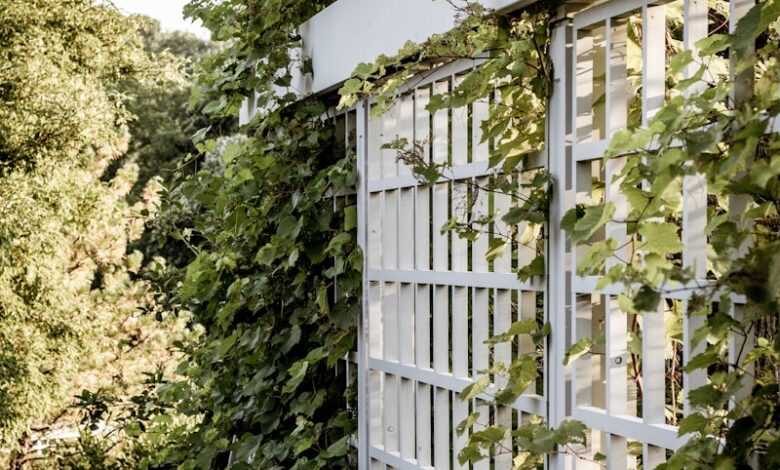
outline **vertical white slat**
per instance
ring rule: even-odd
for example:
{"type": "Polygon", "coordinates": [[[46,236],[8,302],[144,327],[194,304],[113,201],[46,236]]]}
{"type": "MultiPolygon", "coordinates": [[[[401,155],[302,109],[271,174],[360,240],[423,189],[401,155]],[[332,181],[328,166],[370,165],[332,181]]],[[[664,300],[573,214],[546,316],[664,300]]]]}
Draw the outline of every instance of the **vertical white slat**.
{"type": "MultiPolygon", "coordinates": [[[[468,241],[460,237],[456,232],[451,232],[451,239],[452,251],[451,249],[452,270],[458,272],[466,272],[468,269],[468,241]]],[[[452,182],[452,216],[459,221],[467,221],[468,186],[466,182],[452,182]]]]}
{"type": "MultiPolygon", "coordinates": [[[[754,45],[739,54],[731,54],[731,62],[730,67],[733,84],[732,94],[735,109],[741,109],[748,105],[750,100],[754,93],[754,68],[750,67],[739,73],[735,72],[739,61],[746,55],[753,54],[755,49],[754,45]]],[[[750,232],[751,227],[750,222],[744,221],[744,215],[753,204],[750,197],[746,195],[730,196],[729,203],[729,217],[741,230],[750,232]]],[[[735,336],[732,332],[730,339],[730,358],[734,362],[744,360],[745,356],[751,352],[755,346],[755,335],[754,330],[750,330],[746,338],[735,336]]],[[[740,20],[755,6],[755,0],[730,0],[729,33],[734,33],[740,20]]],[[[753,383],[755,364],[751,363],[742,363],[743,375],[741,381],[741,388],[735,395],[734,399],[738,401],[750,396],[753,383]]],[[[746,309],[744,305],[733,305],[731,315],[746,326],[750,323],[746,321],[746,309]]],[[[748,237],[742,244],[737,251],[736,257],[743,257],[747,255],[752,244],[752,239],[748,237]]],[[[748,157],[748,166],[752,161],[752,157],[748,157]]]]}
{"type": "Polygon", "coordinates": [[[430,286],[426,285],[416,285],[414,328],[414,345],[415,363],[418,368],[431,369],[430,346],[430,286]]]}
{"type": "MultiPolygon", "coordinates": [[[[548,170],[556,183],[553,188],[555,192],[550,205],[548,246],[547,253],[547,290],[544,295],[547,322],[564,331],[569,330],[568,321],[577,314],[571,311],[572,296],[565,282],[571,270],[571,264],[566,248],[566,234],[559,225],[571,196],[571,176],[568,176],[567,153],[571,151],[571,137],[573,104],[570,94],[574,77],[572,28],[569,21],[563,20],[555,23],[552,29],[550,53],[555,73],[552,95],[548,104],[547,123],[548,130],[546,146],[549,152],[548,170]]],[[[574,380],[571,373],[571,366],[563,366],[563,360],[568,344],[567,334],[552,334],[547,344],[545,365],[546,369],[545,395],[548,405],[547,423],[556,428],[567,414],[567,405],[571,406],[575,403],[567,403],[566,385],[569,380],[574,380]]],[[[571,458],[561,451],[548,456],[546,467],[550,470],[563,470],[574,465],[571,458]]]]}
{"type": "MultiPolygon", "coordinates": [[[[414,95],[410,94],[405,94],[399,99],[398,108],[398,139],[406,139],[410,146],[414,141],[414,120],[415,108],[414,95]]],[[[412,175],[412,168],[403,162],[398,161],[398,176],[408,176],[412,175]]]]}
{"type": "Polygon", "coordinates": [[[472,149],[473,153],[472,158],[472,162],[483,162],[489,160],[489,142],[482,142],[483,131],[482,126],[483,122],[489,118],[490,106],[488,97],[475,101],[472,105],[472,149]]]}
{"type": "MultiPolygon", "coordinates": [[[[593,363],[593,354],[586,354],[575,361],[575,405],[594,406],[593,393],[594,370],[593,363]]],[[[576,332],[577,336],[574,341],[579,341],[585,338],[592,338],[593,311],[591,297],[590,295],[577,296],[576,307],[576,332]]]]}
{"type": "Polygon", "coordinates": [[[434,415],[434,463],[437,470],[450,470],[451,445],[450,436],[451,429],[450,424],[450,391],[442,388],[435,388],[434,415]]]}
{"type": "Polygon", "coordinates": [[[452,305],[452,374],[457,377],[468,378],[469,374],[468,359],[468,288],[464,287],[452,287],[453,294],[452,305]]]}
{"type": "Polygon", "coordinates": [[[594,52],[593,35],[581,33],[578,29],[575,34],[583,36],[575,38],[576,58],[576,78],[573,82],[574,92],[574,113],[576,136],[576,143],[588,142],[591,138],[593,130],[593,115],[592,104],[593,98],[594,52]]]}
{"type": "Polygon", "coordinates": [[[431,128],[430,115],[427,109],[430,100],[431,90],[428,86],[415,89],[414,96],[414,139],[416,143],[420,144],[424,152],[421,156],[426,162],[430,161],[431,156],[430,151],[431,145],[430,126],[431,128]]]}
{"type": "MultiPolygon", "coordinates": [[[[731,55],[731,62],[730,66],[733,89],[732,93],[734,101],[735,107],[739,108],[745,104],[753,94],[754,69],[750,67],[736,74],[736,68],[738,60],[750,55],[756,49],[752,46],[741,52],[741,55],[736,53],[731,55]]],[[[755,0],[730,0],[729,5],[729,32],[734,34],[738,23],[750,10],[756,3],[755,0]]]]}
{"type": "Polygon", "coordinates": [[[369,431],[369,447],[384,448],[383,418],[383,402],[384,404],[382,389],[384,375],[381,371],[369,370],[368,377],[370,418],[369,431]]]}
{"type": "Polygon", "coordinates": [[[384,192],[384,201],[382,219],[382,265],[385,270],[395,270],[398,266],[398,206],[399,190],[393,190],[384,192]]]}
{"type": "MultiPolygon", "coordinates": [[[[517,267],[521,268],[531,263],[536,256],[537,252],[537,246],[536,233],[534,227],[526,222],[521,222],[516,226],[517,239],[517,251],[516,255],[517,261],[517,267]]],[[[532,172],[523,172],[518,177],[518,183],[520,186],[519,193],[522,198],[528,197],[531,192],[529,188],[523,188],[522,185],[530,182],[533,177],[532,172]]],[[[516,200],[512,202],[513,207],[523,202],[516,200]]]]}
{"type": "MultiPolygon", "coordinates": [[[[452,348],[451,352],[452,358],[452,374],[457,377],[469,378],[469,356],[468,291],[468,287],[452,287],[452,348]]],[[[457,393],[452,393],[452,409],[453,419],[452,423],[454,444],[453,449],[453,468],[458,469],[468,469],[468,464],[462,466],[458,460],[458,455],[467,444],[468,438],[468,432],[459,435],[455,432],[455,428],[466,419],[469,413],[469,403],[461,399],[457,393]]],[[[453,252],[453,263],[455,254],[453,252]]]]}
{"type": "MultiPolygon", "coordinates": [[[[530,291],[522,291],[518,293],[519,306],[519,320],[536,320],[536,292],[530,291]]],[[[520,355],[532,354],[535,353],[535,346],[532,338],[528,335],[522,335],[518,340],[518,351],[520,355]]],[[[524,393],[535,393],[535,388],[533,384],[524,393]]]]}
{"type": "Polygon", "coordinates": [[[430,233],[431,233],[430,208],[431,186],[418,186],[415,190],[414,219],[414,247],[415,269],[419,271],[427,271],[431,269],[430,233]]]}
{"type": "Polygon", "coordinates": [[[468,470],[469,466],[468,463],[461,465],[458,459],[458,455],[467,444],[468,442],[468,433],[465,432],[459,436],[455,430],[459,424],[467,418],[469,413],[469,405],[468,401],[461,400],[457,393],[452,393],[452,405],[453,421],[452,423],[454,444],[453,449],[453,468],[460,470],[468,470]]]}
{"type": "Polygon", "coordinates": [[[367,259],[369,269],[380,269],[382,265],[382,218],[377,215],[382,213],[382,193],[373,193],[368,195],[368,213],[374,215],[367,218],[367,259]]]}
{"type": "MultiPolygon", "coordinates": [[[[468,129],[469,123],[467,106],[460,107],[452,109],[452,121],[451,125],[452,131],[452,141],[451,145],[452,151],[452,165],[456,167],[468,164],[468,129]]],[[[462,77],[454,77],[453,83],[456,88],[462,81],[462,77]]]]}
{"type": "Polygon", "coordinates": [[[608,434],[606,441],[606,458],[607,470],[626,470],[628,461],[627,446],[627,441],[624,437],[613,434],[608,434]]]}
{"type": "MultiPolygon", "coordinates": [[[[662,300],[655,311],[644,313],[641,318],[642,334],[642,416],[645,423],[652,424],[665,424],[666,375],[665,365],[666,338],[664,321],[665,301],[662,300]]],[[[665,97],[666,63],[666,11],[664,5],[658,6],[644,6],[643,11],[643,74],[642,119],[643,125],[647,126],[650,120],[663,105],[665,97]]],[[[645,447],[645,456],[657,465],[665,460],[665,453],[663,449],[645,447]]]]}
{"type": "Polygon", "coordinates": [[[507,430],[505,436],[500,442],[495,451],[495,461],[494,470],[509,470],[513,469],[512,462],[513,459],[511,429],[512,431],[512,408],[504,406],[498,406],[496,409],[496,425],[501,426],[507,430]]]}
{"type": "Polygon", "coordinates": [[[415,417],[416,413],[415,404],[415,393],[416,385],[415,381],[405,378],[401,378],[400,383],[400,406],[399,429],[399,439],[400,455],[403,459],[410,460],[414,460],[415,455],[416,437],[415,439],[416,428],[415,417]]]}
{"type": "Polygon", "coordinates": [[[449,286],[434,286],[434,295],[433,346],[433,369],[439,373],[449,373],[449,306],[449,286]]]}
{"type": "Polygon", "coordinates": [[[642,416],[645,423],[652,424],[665,424],[666,375],[665,363],[666,345],[666,337],[664,319],[665,301],[661,300],[656,311],[644,313],[641,318],[642,336],[642,416]]]}
{"type": "MultiPolygon", "coordinates": [[[[627,315],[621,310],[616,300],[606,295],[602,300],[606,308],[606,356],[607,360],[606,405],[608,414],[625,414],[627,410],[627,315]]],[[[606,48],[608,52],[609,64],[607,68],[607,126],[610,134],[626,126],[628,98],[626,84],[626,25],[608,20],[606,48]]],[[[616,178],[622,171],[625,165],[625,158],[610,158],[605,161],[605,189],[606,201],[613,203],[615,207],[614,220],[624,220],[628,213],[628,204],[625,197],[620,190],[620,181],[616,178]]],[[[623,246],[627,238],[625,223],[608,222],[605,229],[606,238],[615,240],[618,246],[623,246]]],[[[615,253],[621,259],[626,259],[629,251],[625,248],[615,253]]],[[[613,257],[606,262],[606,270],[619,262],[613,257]]],[[[620,445],[610,446],[610,452],[620,445]]]]}
{"type": "Polygon", "coordinates": [[[493,193],[495,218],[494,225],[494,232],[496,233],[493,237],[499,237],[504,238],[506,244],[498,256],[493,259],[493,271],[499,273],[507,273],[512,271],[512,244],[510,227],[501,218],[510,210],[511,196],[507,194],[493,193]]]}
{"type": "MultiPolygon", "coordinates": [[[[415,312],[415,360],[418,368],[431,369],[430,346],[430,286],[424,285],[416,285],[415,312]]],[[[418,382],[416,400],[416,455],[418,463],[423,466],[431,464],[431,385],[418,382]]]]}
{"type": "MultiPolygon", "coordinates": [[[[490,235],[486,233],[488,228],[487,226],[480,225],[473,228],[482,232],[477,239],[472,242],[472,272],[488,272],[489,266],[486,256],[488,252],[490,235]]],[[[488,216],[489,210],[489,192],[478,188],[485,188],[489,183],[488,178],[477,178],[475,181],[476,186],[473,191],[472,198],[476,192],[476,200],[472,208],[473,214],[472,219],[475,220],[483,219],[488,216]]]]}
{"type": "MultiPolygon", "coordinates": [[[[449,113],[447,108],[434,112],[433,120],[432,151],[433,149],[432,162],[444,164],[449,163],[449,135],[448,131],[449,113]]],[[[434,94],[447,94],[449,91],[449,81],[442,81],[434,84],[434,94]]]]}
{"type": "Polygon", "coordinates": [[[413,271],[415,267],[415,236],[416,232],[415,225],[415,191],[412,187],[399,190],[400,194],[398,217],[398,269],[406,271],[413,271]]]}
{"type": "MultiPolygon", "coordinates": [[[[627,65],[627,42],[628,38],[627,19],[608,21],[607,43],[609,51],[608,56],[607,79],[608,88],[607,103],[607,113],[606,117],[608,133],[608,138],[614,135],[614,133],[626,127],[628,115],[628,106],[627,65]]],[[[649,93],[655,92],[652,89],[649,93]]]]}
{"type": "Polygon", "coordinates": [[[489,337],[489,293],[487,289],[481,288],[474,288],[472,298],[472,371],[474,379],[485,373],[489,366],[489,349],[486,343],[489,337]]]}
{"type": "MultiPolygon", "coordinates": [[[[415,193],[415,226],[414,230],[415,238],[414,248],[415,258],[415,266],[417,270],[430,270],[430,244],[429,239],[431,227],[430,220],[430,187],[417,186],[415,193]]],[[[424,153],[421,157],[426,161],[430,160],[430,116],[426,108],[430,98],[430,90],[426,88],[415,89],[414,112],[414,140],[421,145],[424,153]]]]}
{"type": "Polygon", "coordinates": [[[663,4],[656,6],[644,6],[643,11],[643,72],[642,95],[642,126],[647,126],[650,120],[664,104],[665,94],[666,66],[666,8],[663,4]]]}
{"type": "MultiPolygon", "coordinates": [[[[707,263],[707,239],[706,235],[707,217],[707,183],[704,175],[696,174],[683,177],[683,215],[682,219],[683,253],[683,268],[692,269],[696,280],[706,279],[707,263]]],[[[709,6],[707,0],[684,0],[684,47],[693,52],[694,57],[698,59],[697,42],[708,36],[708,18],[709,6]]],[[[691,358],[703,351],[703,344],[694,349],[691,340],[693,333],[703,325],[704,317],[691,317],[687,316],[688,306],[687,301],[683,303],[683,360],[686,364],[691,358]]],[[[703,385],[706,381],[706,371],[698,370],[690,373],[683,371],[684,399],[684,414],[690,413],[690,405],[687,398],[688,392],[703,385]]],[[[700,66],[696,63],[688,67],[685,73],[686,78],[692,77],[700,66]]],[[[707,84],[699,83],[687,90],[688,95],[702,90],[707,84]]]]}
{"type": "MultiPolygon", "coordinates": [[[[501,334],[507,332],[512,322],[512,292],[508,290],[496,289],[494,297],[494,335],[501,334]]],[[[495,449],[495,470],[511,470],[512,466],[511,438],[505,437],[495,449]]],[[[507,368],[511,366],[512,354],[511,343],[503,342],[495,345],[494,353],[495,363],[503,363],[507,368]]],[[[496,424],[510,430],[512,426],[512,411],[510,407],[497,406],[495,410],[496,416],[496,424]]],[[[495,380],[497,386],[503,388],[507,383],[507,377],[497,376],[495,380]]]]}
{"type": "MultiPolygon", "coordinates": [[[[399,359],[402,364],[412,365],[416,363],[415,351],[414,322],[414,316],[416,289],[413,284],[401,284],[399,295],[398,315],[399,337],[399,359]]],[[[399,439],[401,457],[407,459],[413,459],[415,455],[415,413],[415,382],[402,377],[400,385],[400,400],[399,439]]]]}
{"type": "Polygon", "coordinates": [[[367,117],[368,122],[367,129],[367,146],[366,150],[367,176],[368,180],[376,180],[381,179],[382,165],[380,146],[381,132],[381,118],[370,116],[367,117]]]}
{"type": "MultiPolygon", "coordinates": [[[[477,399],[474,402],[475,411],[480,414],[474,426],[474,431],[480,431],[485,429],[491,425],[490,414],[490,406],[487,402],[477,399]]],[[[490,459],[487,458],[473,464],[473,470],[490,470],[490,459]]]]}
{"type": "Polygon", "coordinates": [[[415,289],[413,285],[404,283],[400,285],[400,289],[398,299],[398,323],[399,345],[399,360],[402,364],[413,365],[416,363],[415,350],[415,312],[415,289]]]}
{"type": "MultiPolygon", "coordinates": [[[[432,227],[433,243],[433,269],[437,271],[448,271],[449,233],[442,233],[442,227],[447,223],[449,216],[449,183],[436,183],[433,188],[432,227]]],[[[447,110],[438,110],[433,117],[433,126],[432,133],[433,149],[432,162],[447,164],[448,161],[448,149],[449,145],[448,128],[449,118],[447,110]]],[[[449,84],[446,80],[434,84],[434,91],[438,94],[448,93],[449,84]]]]}
{"type": "MultiPolygon", "coordinates": [[[[511,325],[511,291],[500,289],[496,289],[494,297],[494,307],[493,336],[506,333],[511,325]]],[[[501,363],[508,368],[511,362],[511,344],[507,342],[502,342],[494,345],[494,363],[497,364],[501,363]]],[[[497,375],[495,381],[497,386],[501,388],[505,387],[507,383],[506,377],[497,375]]]]}
{"type": "Polygon", "coordinates": [[[369,333],[369,356],[375,358],[384,358],[384,348],[383,343],[384,337],[382,319],[382,300],[381,283],[371,282],[368,286],[369,333]]]}
{"type": "MultiPolygon", "coordinates": [[[[394,283],[384,283],[382,295],[382,310],[384,345],[384,360],[397,362],[399,358],[398,295],[398,285],[394,283]]],[[[383,390],[384,408],[383,412],[384,440],[384,447],[387,452],[397,453],[399,449],[399,390],[400,378],[392,374],[385,374],[383,390]]]]}
{"type": "Polygon", "coordinates": [[[442,233],[442,229],[448,221],[449,183],[438,183],[433,186],[432,228],[433,248],[433,270],[438,271],[448,271],[449,236],[450,232],[446,231],[442,233]]]}
{"type": "MultiPolygon", "coordinates": [[[[621,311],[616,299],[604,295],[602,302],[605,307],[606,325],[606,373],[605,402],[607,413],[611,415],[627,414],[627,314],[621,311]]],[[[612,22],[608,19],[607,26],[606,48],[610,62],[606,68],[607,104],[607,130],[611,134],[626,126],[628,100],[625,78],[625,24],[613,28],[612,22]]],[[[614,203],[616,209],[613,219],[624,220],[628,213],[628,205],[624,195],[620,191],[620,181],[615,177],[623,171],[625,158],[610,158],[605,161],[605,189],[606,201],[614,203]]],[[[627,467],[626,438],[611,433],[607,438],[607,465],[610,470],[621,470],[627,467]]],[[[606,224],[605,235],[607,239],[614,239],[618,246],[623,246],[627,237],[625,224],[611,222],[606,224]]],[[[628,249],[616,251],[618,257],[626,259],[628,249]]],[[[608,269],[619,261],[612,258],[606,262],[608,269]]]]}
{"type": "Polygon", "coordinates": [[[665,449],[648,444],[643,444],[643,469],[652,470],[666,462],[666,453],[665,449]]]}
{"type": "MultiPolygon", "coordinates": [[[[381,117],[382,133],[381,135],[380,146],[391,143],[397,139],[398,135],[398,127],[399,105],[396,101],[381,117]]],[[[395,178],[398,174],[398,170],[397,151],[390,149],[380,149],[381,155],[382,179],[395,178]]]]}
{"type": "MultiPolygon", "coordinates": [[[[358,319],[357,354],[357,438],[358,470],[368,470],[370,461],[371,431],[372,414],[370,398],[372,394],[369,371],[369,353],[371,328],[369,310],[369,282],[367,281],[368,261],[365,255],[362,262],[361,287],[361,313],[358,319]]],[[[353,141],[356,155],[358,179],[356,187],[357,219],[357,241],[360,248],[367,254],[367,205],[368,201],[367,182],[367,104],[365,100],[358,103],[352,122],[354,133],[353,141]]]]}
{"type": "MultiPolygon", "coordinates": [[[[474,288],[472,294],[472,373],[475,380],[482,375],[486,374],[489,366],[489,347],[485,343],[489,337],[490,316],[489,305],[489,290],[482,288],[474,288]]],[[[474,431],[483,430],[490,425],[490,414],[489,407],[483,400],[474,400],[474,411],[480,414],[479,418],[474,427],[474,431]]],[[[489,459],[478,462],[473,465],[474,470],[485,470],[489,468],[489,459]]]]}

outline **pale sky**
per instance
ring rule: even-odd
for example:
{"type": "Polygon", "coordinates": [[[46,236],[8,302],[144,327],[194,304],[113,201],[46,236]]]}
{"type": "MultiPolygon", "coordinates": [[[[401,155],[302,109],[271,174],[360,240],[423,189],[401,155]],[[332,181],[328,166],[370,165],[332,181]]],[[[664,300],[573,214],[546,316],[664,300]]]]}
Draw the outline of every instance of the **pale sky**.
{"type": "Polygon", "coordinates": [[[209,39],[210,35],[209,31],[204,28],[199,24],[194,24],[190,21],[184,19],[182,11],[184,5],[188,3],[188,0],[112,0],[115,6],[124,13],[131,14],[143,14],[159,20],[164,30],[168,31],[177,30],[182,30],[191,32],[203,39],[209,39]]]}

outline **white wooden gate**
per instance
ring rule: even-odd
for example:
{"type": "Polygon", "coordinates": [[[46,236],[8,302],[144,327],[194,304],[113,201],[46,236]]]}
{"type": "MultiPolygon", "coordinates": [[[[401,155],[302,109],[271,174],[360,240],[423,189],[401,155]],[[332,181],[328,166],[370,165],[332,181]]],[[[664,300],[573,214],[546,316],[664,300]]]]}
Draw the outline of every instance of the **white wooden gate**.
{"type": "MultiPolygon", "coordinates": [[[[486,262],[487,236],[470,243],[440,229],[491,175],[487,162],[491,150],[480,142],[480,122],[488,115],[489,102],[429,115],[425,107],[432,94],[446,92],[474,62],[455,62],[407,86],[393,108],[380,118],[370,116],[370,101],[358,104],[356,126],[360,185],[358,191],[359,239],[365,250],[364,297],[358,348],[359,429],[360,468],[384,469],[463,468],[456,457],[468,437],[456,434],[455,426],[473,410],[481,411],[482,423],[515,427],[530,416],[540,416],[554,426],[569,418],[581,420],[590,428],[587,447],[549,457],[548,468],[654,468],[683,443],[674,424],[690,410],[684,397],[678,411],[667,403],[679,394],[668,381],[671,355],[680,347],[685,362],[694,354],[689,345],[698,320],[683,317],[681,342],[668,342],[667,310],[684,309],[690,290],[666,296],[655,313],[636,318],[621,311],[616,301],[620,286],[596,289],[597,277],[579,277],[575,271],[581,253],[571,247],[559,225],[562,215],[576,204],[609,200],[625,213],[627,202],[612,177],[622,169],[622,160],[602,158],[612,134],[628,126],[644,126],[665,100],[667,12],[674,2],[639,0],[596,2],[557,20],[554,27],[551,52],[556,74],[553,96],[549,104],[546,151],[532,160],[548,169],[556,182],[546,254],[548,275],[540,281],[521,283],[512,270],[532,259],[534,254],[512,243],[493,263],[486,262]],[[484,342],[519,319],[533,319],[553,325],[540,369],[542,379],[510,407],[491,408],[485,400],[461,401],[457,394],[494,361],[506,361],[535,347],[525,342],[516,350],[501,344],[492,356],[484,342]],[[421,185],[393,151],[380,146],[399,137],[425,144],[426,159],[452,165],[445,178],[432,185],[421,185]],[[581,337],[604,337],[603,343],[567,367],[562,364],[566,349],[581,337]],[[630,47],[641,47],[641,65],[627,63],[630,47]],[[633,334],[641,334],[641,351],[628,351],[633,334]],[[641,30],[641,44],[629,41],[629,27],[641,30]],[[642,394],[637,387],[631,376],[641,377],[642,394]]],[[[681,181],[683,266],[694,268],[701,284],[706,284],[706,180],[694,175],[681,181]]],[[[684,12],[684,42],[686,49],[708,34],[708,0],[678,0],[684,12]]],[[[509,197],[480,192],[473,211],[504,210],[512,204],[509,197]]],[[[471,467],[477,469],[510,469],[514,450],[508,441],[505,450],[471,467]]],[[[705,383],[705,373],[683,374],[683,393],[705,383]]],[[[610,223],[598,237],[626,238],[624,225],[610,223]]],[[[752,4],[748,0],[732,0],[732,25],[752,4]]],[[[495,232],[506,230],[498,222],[495,232]]]]}

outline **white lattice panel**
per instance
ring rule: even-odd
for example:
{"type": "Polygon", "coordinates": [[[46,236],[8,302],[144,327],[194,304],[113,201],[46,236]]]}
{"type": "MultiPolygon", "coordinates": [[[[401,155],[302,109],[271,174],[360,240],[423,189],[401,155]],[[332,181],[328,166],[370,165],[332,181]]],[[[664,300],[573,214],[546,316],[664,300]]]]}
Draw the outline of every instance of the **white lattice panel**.
{"type": "MultiPolygon", "coordinates": [[[[481,411],[479,427],[496,422],[510,427],[525,415],[546,415],[541,389],[530,390],[510,408],[492,409],[483,399],[470,403],[459,398],[459,393],[495,361],[510,362],[513,352],[509,345],[499,346],[493,356],[485,340],[506,330],[514,320],[531,318],[544,319],[542,283],[521,283],[513,273],[512,259],[529,257],[513,242],[491,264],[485,259],[491,235],[485,233],[472,243],[441,229],[452,216],[466,221],[469,209],[486,216],[491,209],[507,210],[512,198],[481,191],[472,210],[468,202],[477,185],[486,185],[492,175],[488,167],[489,146],[481,141],[480,123],[487,117],[490,102],[478,103],[471,107],[439,111],[431,115],[426,108],[432,93],[446,93],[459,82],[458,72],[474,64],[451,65],[407,90],[387,113],[378,118],[364,114],[366,135],[366,203],[367,315],[368,359],[369,443],[372,466],[394,468],[468,468],[458,464],[457,454],[466,444],[468,435],[458,436],[454,428],[473,411],[481,411]],[[397,152],[380,147],[400,137],[423,144],[425,160],[451,165],[445,177],[431,185],[420,184],[406,164],[397,160],[397,152]]],[[[474,468],[511,469],[511,451],[497,454],[474,468]]],[[[493,231],[510,234],[509,228],[496,224],[493,231]]]]}

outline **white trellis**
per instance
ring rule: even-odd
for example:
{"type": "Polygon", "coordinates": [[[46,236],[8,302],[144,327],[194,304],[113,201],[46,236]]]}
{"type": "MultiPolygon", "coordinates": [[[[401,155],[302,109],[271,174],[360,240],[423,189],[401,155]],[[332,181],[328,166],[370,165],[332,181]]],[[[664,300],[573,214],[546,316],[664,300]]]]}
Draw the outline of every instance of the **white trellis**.
{"type": "MultiPolygon", "coordinates": [[[[542,280],[520,283],[512,269],[533,259],[533,252],[511,244],[493,263],[486,262],[487,236],[470,243],[439,229],[491,175],[488,165],[490,149],[481,142],[480,123],[488,115],[490,101],[429,115],[426,106],[432,94],[446,93],[475,62],[457,61],[407,85],[394,107],[380,118],[371,116],[371,101],[361,102],[346,119],[345,130],[350,146],[356,145],[360,181],[357,193],[359,242],[366,252],[357,360],[359,429],[357,443],[361,469],[468,468],[458,465],[457,455],[468,437],[456,435],[455,426],[473,410],[480,411],[482,423],[515,427],[531,416],[540,416],[554,426],[567,418],[579,419],[590,428],[587,448],[548,457],[548,469],[607,469],[653,468],[684,443],[673,423],[691,410],[685,398],[678,416],[669,417],[665,310],[679,306],[683,310],[690,291],[680,290],[661,300],[657,312],[635,319],[618,309],[619,285],[596,289],[598,277],[580,277],[575,270],[582,253],[572,248],[558,222],[574,204],[608,200],[616,205],[619,219],[627,204],[613,178],[623,166],[621,159],[603,159],[611,135],[624,127],[645,125],[665,100],[669,8],[682,7],[684,21],[683,46],[694,51],[696,41],[708,35],[708,0],[611,0],[566,2],[553,25],[551,51],[556,76],[548,109],[546,149],[516,175],[545,166],[556,181],[546,248],[547,276],[542,280]],[[545,347],[540,381],[510,406],[493,409],[482,399],[464,403],[457,394],[494,360],[506,361],[535,347],[529,341],[516,350],[499,345],[492,359],[484,341],[521,318],[550,322],[553,331],[545,347]],[[445,177],[431,185],[420,184],[393,151],[380,146],[399,137],[424,143],[426,160],[452,164],[445,177]],[[641,399],[628,374],[628,322],[641,322],[641,399]],[[581,337],[604,337],[604,343],[568,366],[562,365],[566,349],[581,337]],[[629,54],[629,25],[641,30],[640,54],[629,54]],[[640,73],[629,76],[628,57],[641,57],[640,73]],[[631,93],[628,81],[641,85],[641,95],[631,93]],[[602,463],[593,459],[597,453],[607,456],[602,463]]],[[[302,27],[303,36],[316,45],[318,36],[340,24],[356,24],[353,37],[337,34],[324,40],[327,47],[307,46],[316,70],[335,66],[312,83],[303,83],[300,89],[320,93],[344,78],[357,63],[397,49],[405,39],[421,39],[451,24],[437,15],[451,15],[444,2],[424,2],[430,25],[414,16],[415,5],[407,0],[340,0],[302,27]],[[378,45],[376,35],[389,38],[385,49],[378,45]],[[371,14],[372,21],[360,21],[361,14],[371,14]],[[386,20],[377,24],[376,11],[386,20]]],[[[704,177],[687,175],[681,183],[683,266],[695,269],[698,285],[706,284],[707,187],[704,177]]],[[[510,197],[480,192],[473,210],[478,213],[509,208],[510,197]]],[[[682,360],[692,358],[691,338],[701,319],[683,319],[682,360]]],[[[513,454],[497,452],[492,459],[471,466],[475,469],[510,469],[513,454]]],[[[626,239],[625,226],[610,222],[596,238],[626,239]]],[[[731,27],[753,4],[753,0],[731,0],[731,27]]],[[[684,393],[706,382],[706,372],[683,373],[684,393]]],[[[522,8],[533,1],[492,0],[489,5],[506,10],[522,8]]],[[[744,299],[734,297],[736,316],[744,299]]],[[[780,119],[776,119],[773,132],[780,132],[780,119]]],[[[748,92],[735,87],[735,97],[748,92]]]]}

